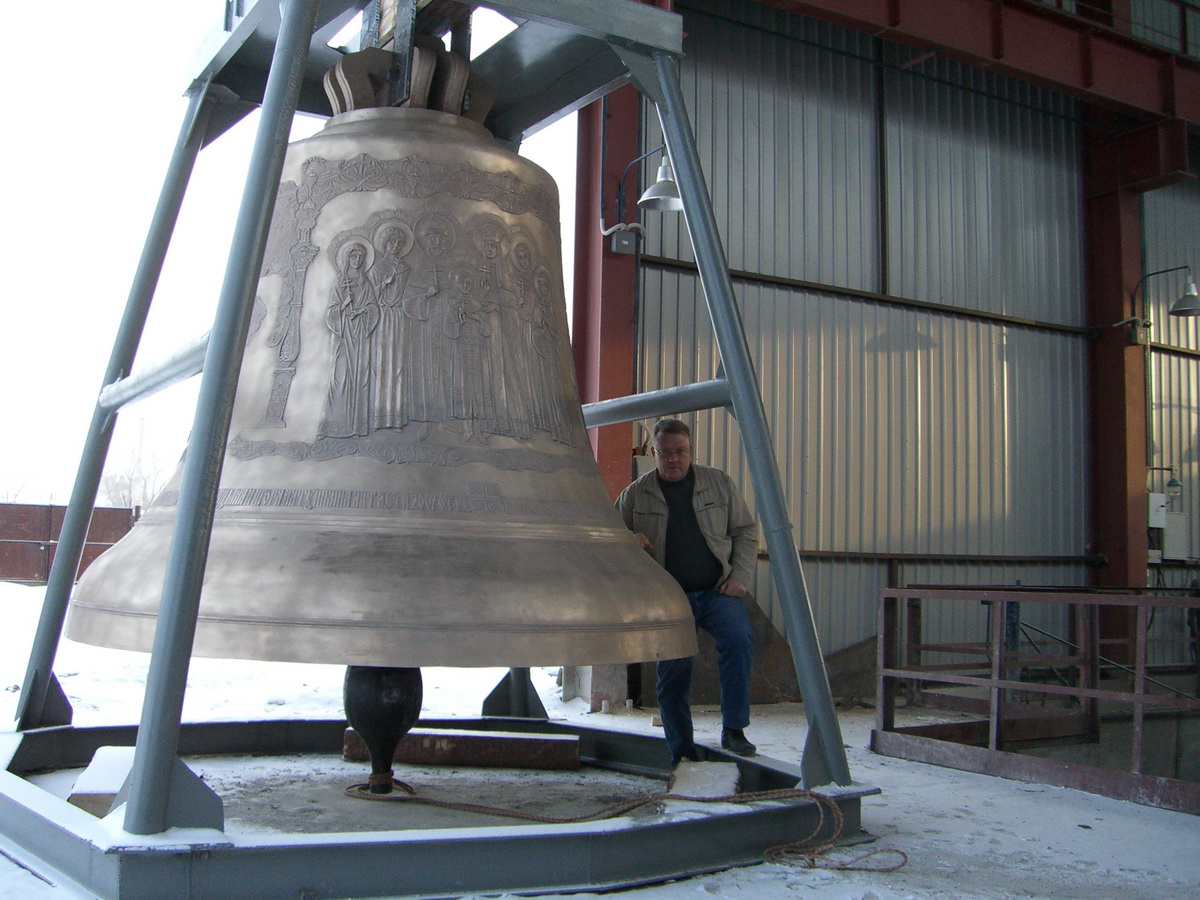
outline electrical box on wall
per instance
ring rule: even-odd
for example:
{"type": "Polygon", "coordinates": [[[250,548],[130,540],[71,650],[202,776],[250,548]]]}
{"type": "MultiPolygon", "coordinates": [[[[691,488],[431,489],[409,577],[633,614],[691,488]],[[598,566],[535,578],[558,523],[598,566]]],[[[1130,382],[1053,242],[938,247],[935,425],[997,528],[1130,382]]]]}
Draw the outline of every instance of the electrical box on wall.
{"type": "Polygon", "coordinates": [[[622,230],[613,233],[612,238],[611,249],[613,253],[625,255],[631,255],[636,253],[638,240],[637,233],[633,231],[622,230]]]}
{"type": "Polygon", "coordinates": [[[1169,501],[1166,493],[1149,493],[1148,526],[1151,528],[1165,528],[1167,511],[1169,501]]]}
{"type": "Polygon", "coordinates": [[[1163,559],[1180,560],[1189,558],[1190,552],[1190,528],[1187,514],[1180,512],[1166,512],[1162,546],[1162,555],[1163,559]]]}

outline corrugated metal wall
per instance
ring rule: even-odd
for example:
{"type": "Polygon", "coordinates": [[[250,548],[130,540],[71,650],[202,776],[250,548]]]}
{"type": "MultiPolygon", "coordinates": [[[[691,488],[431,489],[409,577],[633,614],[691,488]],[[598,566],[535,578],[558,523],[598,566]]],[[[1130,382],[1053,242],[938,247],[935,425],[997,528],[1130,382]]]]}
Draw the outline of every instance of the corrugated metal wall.
{"type": "MultiPolygon", "coordinates": [[[[711,187],[729,265],[734,269],[874,291],[878,283],[878,192],[876,140],[875,68],[869,64],[873,42],[866,36],[770,9],[737,3],[709,3],[719,13],[748,12],[759,22],[752,27],[729,27],[724,16],[699,15],[688,6],[675,5],[688,23],[683,89],[705,175],[711,187]],[[817,53],[803,52],[810,41],[834,49],[817,53]],[[800,197],[811,198],[811,203],[785,202],[800,197]],[[717,191],[717,186],[736,186],[736,191],[717,191]]],[[[656,216],[645,245],[646,254],[686,260],[695,259],[681,216],[656,216]]],[[[647,150],[662,143],[656,118],[647,122],[647,150]]],[[[646,175],[654,177],[657,159],[648,161],[646,175]]]]}
{"type": "MultiPolygon", "coordinates": [[[[1186,272],[1170,272],[1149,277],[1143,284],[1151,325],[1151,467],[1175,467],[1175,474],[1184,487],[1175,511],[1183,511],[1190,527],[1189,558],[1200,558],[1200,354],[1200,317],[1178,318],[1169,316],[1168,311],[1184,290],[1186,272]],[[1191,353],[1170,350],[1175,347],[1191,353]]],[[[1183,265],[1200,267],[1200,185],[1193,180],[1144,194],[1143,211],[1146,273],[1183,265]]],[[[1155,620],[1152,636],[1176,639],[1176,643],[1165,646],[1174,656],[1157,655],[1154,662],[1186,662],[1186,619],[1180,612],[1163,611],[1155,620]]],[[[1154,581],[1164,587],[1196,587],[1197,570],[1166,565],[1154,568],[1154,581]]],[[[1152,490],[1163,491],[1170,472],[1150,472],[1152,490]]]]}
{"type": "MultiPolygon", "coordinates": [[[[912,554],[899,570],[903,583],[1087,584],[1085,563],[1021,560],[1025,557],[1082,557],[1087,554],[1085,336],[1068,330],[1083,323],[1079,156],[1073,106],[1061,97],[942,61],[912,62],[915,52],[752,3],[677,3],[688,33],[683,86],[731,269],[823,285],[828,290],[738,277],[735,287],[758,371],[799,545],[826,653],[874,634],[874,596],[888,581],[888,555],[912,554]],[[849,295],[839,289],[893,295],[911,303],[849,295]],[[1029,326],[985,318],[989,313],[1036,321],[1029,326]]],[[[659,260],[642,268],[638,386],[645,391],[714,377],[719,359],[695,273],[659,260]]],[[[697,460],[722,466],[750,486],[735,424],[723,411],[695,415],[697,460]]],[[[687,262],[693,258],[680,217],[647,214],[646,255],[687,262]]],[[[979,610],[963,608],[930,621],[930,637],[980,639],[979,610]]],[[[765,564],[759,574],[757,596],[770,613],[776,603],[765,564]]],[[[657,123],[647,119],[646,149],[658,145],[657,123]]]]}
{"type": "MultiPolygon", "coordinates": [[[[1018,82],[942,60],[926,60],[904,74],[891,70],[886,79],[886,174],[888,189],[889,293],[961,307],[1062,324],[1084,325],[1080,261],[1081,207],[1077,171],[1079,154],[1073,103],[1066,98],[1018,82]]],[[[889,47],[884,59],[902,67],[918,56],[915,51],[889,47]]]]}

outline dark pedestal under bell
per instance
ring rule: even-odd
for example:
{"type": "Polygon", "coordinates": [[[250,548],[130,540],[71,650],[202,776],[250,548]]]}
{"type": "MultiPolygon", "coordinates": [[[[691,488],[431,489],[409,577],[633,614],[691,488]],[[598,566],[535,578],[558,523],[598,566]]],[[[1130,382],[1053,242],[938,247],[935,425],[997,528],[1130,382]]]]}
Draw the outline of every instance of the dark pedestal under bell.
{"type": "Polygon", "coordinates": [[[422,704],[423,694],[420,668],[347,666],[344,684],[344,707],[348,723],[361,737],[370,755],[372,774],[369,784],[369,793],[386,794],[392,791],[392,762],[399,742],[418,720],[422,704]]]}

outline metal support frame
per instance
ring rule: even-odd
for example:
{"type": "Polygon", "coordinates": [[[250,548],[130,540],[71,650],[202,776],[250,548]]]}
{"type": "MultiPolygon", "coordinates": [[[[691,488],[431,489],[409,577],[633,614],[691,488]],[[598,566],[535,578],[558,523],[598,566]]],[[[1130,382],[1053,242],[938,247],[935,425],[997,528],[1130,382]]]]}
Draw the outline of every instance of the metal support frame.
{"type": "MultiPolygon", "coordinates": [[[[72,710],[53,674],[53,665],[67,610],[69,598],[81,558],[116,420],[115,409],[98,402],[92,417],[49,577],[42,609],[21,693],[16,722],[19,730],[71,723],[72,710]]],[[[105,388],[129,375],[190,176],[205,140],[208,121],[217,101],[209,94],[207,82],[193,86],[188,107],[169,165],[102,384],[105,388]]]]}
{"type": "MultiPolygon", "coordinates": [[[[35,771],[86,766],[99,746],[131,747],[137,734],[133,726],[44,729],[17,736],[17,750],[0,741],[0,752],[12,755],[6,770],[0,768],[0,826],[13,842],[37,854],[36,873],[58,883],[71,879],[90,895],[113,900],[246,900],[294,900],[306,897],[440,897],[483,894],[615,890],[762,861],[764,849],[784,842],[832,838],[836,827],[828,809],[803,799],[731,805],[688,806],[668,816],[633,816],[573,825],[496,824],[466,828],[289,834],[182,832],[164,838],[135,839],[28,782],[22,776],[35,771]]],[[[666,780],[670,754],[661,738],[559,722],[485,718],[425,721],[426,728],[577,737],[581,760],[591,767],[666,780]]],[[[342,749],[345,721],[274,720],[184,725],[179,750],[187,756],[332,754],[342,749]]],[[[701,744],[702,758],[737,767],[744,790],[765,791],[793,787],[800,774],[794,765],[761,757],[747,759],[701,744]]],[[[861,836],[861,798],[878,793],[877,788],[858,785],[826,794],[841,810],[843,839],[861,836]]]]}
{"type": "Polygon", "coordinates": [[[733,290],[732,282],[681,91],[677,55],[660,50],[647,53],[615,46],[640,90],[656,104],[669,157],[672,162],[726,378],[733,412],[738,421],[754,489],[755,501],[771,561],[772,574],[782,599],[785,628],[810,727],[802,762],[805,786],[850,783],[851,777],[780,478],[755,371],[733,290]]]}
{"type": "MultiPolygon", "coordinates": [[[[225,443],[254,294],[286,148],[288,132],[304,82],[304,73],[320,0],[286,0],[263,97],[263,110],[213,329],[207,343],[202,383],[186,461],[132,771],[123,792],[128,800],[123,828],[131,834],[153,835],[173,826],[223,827],[222,803],[178,758],[182,707],[225,443]]],[[[489,6],[605,42],[627,68],[627,75],[656,103],[677,177],[725,370],[729,400],[740,422],[774,573],[782,597],[786,628],[810,726],[802,767],[803,785],[850,784],[850,776],[746,339],[679,85],[678,68],[682,34],[677,17],[633,3],[616,2],[599,6],[579,0],[506,0],[489,6]]],[[[194,346],[140,385],[125,385],[126,398],[109,397],[97,407],[81,463],[27,674],[20,716],[21,730],[70,723],[70,709],[52,676],[52,665],[118,405],[184,374],[198,351],[194,346]]],[[[197,153],[206,140],[210,75],[197,84],[147,241],[104,385],[108,388],[128,375],[185,187],[197,153]]],[[[726,406],[724,386],[711,399],[726,406]]],[[[616,87],[621,81],[607,81],[596,90],[616,87]]]]}
{"type": "Polygon", "coordinates": [[[263,109],[208,350],[180,492],[133,767],[130,774],[125,830],[135,834],[156,834],[173,825],[213,825],[212,805],[203,799],[206,794],[215,799],[219,818],[220,802],[176,757],[184,696],[223,457],[254,296],[289,136],[320,0],[287,0],[265,91],[263,109]]]}

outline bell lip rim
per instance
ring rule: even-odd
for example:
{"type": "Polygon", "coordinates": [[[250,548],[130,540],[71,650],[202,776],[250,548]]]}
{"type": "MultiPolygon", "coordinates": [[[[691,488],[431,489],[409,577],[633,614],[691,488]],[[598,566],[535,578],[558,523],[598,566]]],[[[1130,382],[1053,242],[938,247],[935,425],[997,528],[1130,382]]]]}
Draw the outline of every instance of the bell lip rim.
{"type": "Polygon", "coordinates": [[[394,107],[370,107],[361,109],[352,110],[331,116],[318,134],[322,134],[341,125],[381,119],[406,119],[425,120],[430,124],[455,128],[489,138],[493,137],[491,132],[483,125],[456,114],[424,108],[394,107]]]}

